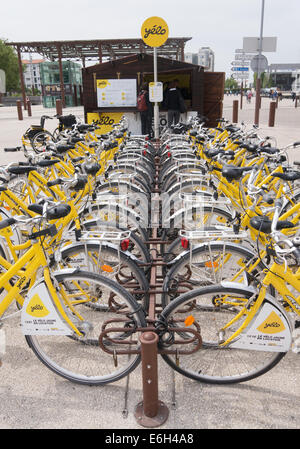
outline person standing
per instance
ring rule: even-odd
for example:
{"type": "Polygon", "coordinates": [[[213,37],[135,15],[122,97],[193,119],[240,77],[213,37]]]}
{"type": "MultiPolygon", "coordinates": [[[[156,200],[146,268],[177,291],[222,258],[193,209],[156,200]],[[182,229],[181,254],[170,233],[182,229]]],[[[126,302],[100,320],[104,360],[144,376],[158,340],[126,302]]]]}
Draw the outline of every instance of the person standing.
{"type": "Polygon", "coordinates": [[[141,121],[142,135],[149,135],[150,138],[153,137],[152,124],[153,110],[153,106],[149,99],[149,94],[148,87],[147,83],[143,83],[142,87],[137,99],[137,108],[140,113],[141,121]]]}
{"type": "Polygon", "coordinates": [[[181,113],[186,112],[186,109],[184,104],[184,100],[180,91],[178,87],[178,80],[175,80],[170,83],[170,86],[166,93],[164,102],[164,106],[168,111],[168,127],[170,128],[173,124],[175,125],[179,122],[181,113]]]}

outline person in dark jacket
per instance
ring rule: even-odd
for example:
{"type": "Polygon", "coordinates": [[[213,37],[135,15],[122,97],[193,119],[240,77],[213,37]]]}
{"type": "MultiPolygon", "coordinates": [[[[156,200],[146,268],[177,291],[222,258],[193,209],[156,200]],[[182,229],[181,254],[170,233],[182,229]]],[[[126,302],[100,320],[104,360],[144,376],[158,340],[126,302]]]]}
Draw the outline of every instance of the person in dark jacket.
{"type": "Polygon", "coordinates": [[[170,84],[169,88],[166,93],[164,101],[164,106],[168,111],[168,127],[170,127],[174,124],[175,126],[179,121],[181,112],[185,112],[184,107],[184,101],[182,95],[178,86],[178,81],[174,79],[170,84]]]}
{"type": "Polygon", "coordinates": [[[140,110],[141,123],[142,131],[142,135],[149,135],[150,138],[153,137],[152,123],[153,111],[153,106],[149,99],[149,94],[147,82],[142,85],[140,96],[142,93],[145,97],[145,107],[141,107],[141,109],[137,108],[140,110]]]}

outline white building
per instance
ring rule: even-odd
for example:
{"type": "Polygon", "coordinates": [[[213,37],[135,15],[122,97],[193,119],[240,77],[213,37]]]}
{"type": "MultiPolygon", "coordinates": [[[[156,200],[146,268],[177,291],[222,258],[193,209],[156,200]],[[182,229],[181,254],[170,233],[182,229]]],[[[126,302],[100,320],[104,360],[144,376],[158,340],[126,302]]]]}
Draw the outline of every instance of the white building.
{"type": "Polygon", "coordinates": [[[196,53],[191,53],[187,52],[189,53],[185,53],[185,62],[193,64],[198,65],[198,54],[196,53]]]}
{"type": "Polygon", "coordinates": [[[30,89],[34,88],[39,90],[40,92],[41,90],[40,69],[39,63],[46,62],[42,59],[32,59],[30,60],[22,60],[22,65],[23,63],[26,67],[26,68],[24,72],[24,77],[25,87],[30,89]]]}
{"type": "Polygon", "coordinates": [[[205,71],[209,71],[213,72],[214,70],[214,61],[215,57],[213,52],[210,47],[203,47],[199,49],[198,54],[198,65],[203,66],[205,71]]]}

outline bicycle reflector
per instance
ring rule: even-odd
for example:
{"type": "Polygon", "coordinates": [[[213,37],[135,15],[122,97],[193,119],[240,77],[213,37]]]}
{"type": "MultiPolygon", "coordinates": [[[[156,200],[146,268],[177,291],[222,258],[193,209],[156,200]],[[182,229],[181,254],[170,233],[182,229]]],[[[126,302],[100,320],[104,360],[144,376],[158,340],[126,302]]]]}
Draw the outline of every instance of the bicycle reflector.
{"type": "Polygon", "coordinates": [[[181,239],[181,244],[184,249],[188,249],[189,243],[188,239],[184,237],[182,238],[181,239]]]}
{"type": "Polygon", "coordinates": [[[186,327],[190,326],[195,322],[195,318],[191,315],[190,315],[185,319],[184,323],[186,327]]]}
{"type": "Polygon", "coordinates": [[[113,272],[113,268],[110,266],[105,264],[101,266],[101,270],[109,273],[113,272]]]}
{"type": "Polygon", "coordinates": [[[120,243],[121,248],[123,251],[127,251],[129,246],[130,240],[128,239],[123,239],[125,240],[121,241],[121,245],[120,243]]]}
{"type": "Polygon", "coordinates": [[[215,261],[211,262],[213,261],[207,261],[209,262],[205,262],[205,266],[211,268],[213,267],[216,268],[218,267],[218,263],[215,261]]]}

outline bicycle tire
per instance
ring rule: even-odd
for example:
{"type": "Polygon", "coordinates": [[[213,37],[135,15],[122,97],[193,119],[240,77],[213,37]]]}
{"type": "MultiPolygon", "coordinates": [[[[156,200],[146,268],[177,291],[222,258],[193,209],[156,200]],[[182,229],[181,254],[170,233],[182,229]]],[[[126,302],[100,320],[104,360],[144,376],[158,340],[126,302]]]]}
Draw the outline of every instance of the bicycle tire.
{"type": "Polygon", "coordinates": [[[40,148],[46,145],[46,141],[49,140],[54,141],[54,138],[51,132],[44,130],[46,131],[42,131],[36,134],[31,141],[31,145],[34,151],[39,154],[43,152],[44,150],[40,148]]]}
{"type": "Polygon", "coordinates": [[[163,311],[161,316],[162,320],[170,322],[176,316],[176,312],[180,313],[182,318],[184,307],[193,303],[193,316],[197,315],[195,309],[197,308],[199,312],[196,318],[201,330],[202,344],[202,348],[192,355],[181,356],[179,367],[172,355],[162,354],[164,361],[175,370],[186,377],[205,383],[216,384],[230,384],[248,381],[264,374],[270,370],[279,363],[286,353],[282,352],[251,351],[243,349],[233,349],[229,347],[220,347],[217,341],[217,334],[219,329],[229,320],[228,315],[237,313],[237,310],[228,308],[222,308],[213,304],[212,297],[216,301],[217,297],[223,294],[228,295],[232,294],[236,298],[237,295],[245,300],[249,299],[254,292],[245,286],[237,287],[227,287],[220,285],[213,285],[191,291],[180,296],[170,303],[163,311]],[[201,299],[202,303],[196,303],[197,299],[201,299]]]}
{"type": "MultiPolygon", "coordinates": [[[[117,381],[126,376],[137,367],[140,362],[140,355],[136,354],[130,358],[126,355],[118,356],[118,361],[122,363],[121,367],[115,367],[113,357],[102,350],[99,345],[98,341],[101,329],[105,318],[111,318],[113,314],[111,307],[103,302],[103,309],[94,309],[83,304],[77,306],[83,317],[93,320],[92,325],[90,321],[84,321],[89,324],[90,329],[86,329],[86,338],[72,338],[68,336],[48,336],[26,335],[26,340],[32,350],[37,357],[45,366],[58,375],[74,383],[98,386],[117,381]]],[[[144,314],[135,300],[126,290],[111,280],[96,274],[78,270],[73,273],[59,273],[54,276],[59,284],[59,291],[62,291],[62,285],[67,286],[69,281],[74,287],[74,281],[81,282],[80,287],[92,284],[101,289],[105,289],[118,296],[121,306],[125,307],[131,314],[131,321],[134,326],[146,326],[144,314]]],[[[121,317],[116,312],[113,317],[121,317]]],[[[106,344],[109,345],[109,339],[106,344]]]]}
{"type": "MultiPolygon", "coordinates": [[[[178,288],[185,288],[188,290],[192,288],[205,286],[211,284],[215,284],[225,280],[230,281],[240,271],[239,280],[249,286],[252,278],[246,272],[242,272],[242,263],[258,260],[256,253],[247,248],[237,243],[222,241],[213,241],[199,244],[192,249],[192,254],[190,254],[190,250],[181,252],[174,262],[169,264],[169,268],[166,273],[163,284],[162,303],[163,307],[167,306],[169,302],[178,296],[177,292],[178,288]],[[220,266],[220,258],[222,263],[225,262],[226,268],[220,266]],[[194,268],[189,267],[191,262],[194,268]],[[231,275],[231,278],[226,277],[231,275]]],[[[263,272],[265,265],[261,261],[251,274],[257,279],[260,273],[264,276],[263,272]]]]}
{"type": "Polygon", "coordinates": [[[139,267],[138,262],[132,255],[122,251],[115,245],[107,242],[99,243],[92,241],[77,242],[61,249],[61,259],[62,267],[56,266],[52,267],[55,271],[59,268],[72,268],[77,267],[85,271],[94,272],[114,280],[131,293],[136,300],[141,302],[144,309],[147,310],[148,306],[148,299],[149,295],[146,293],[141,294],[138,290],[147,292],[149,287],[149,283],[143,270],[139,267]]]}

